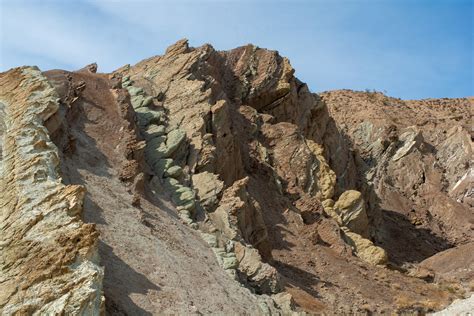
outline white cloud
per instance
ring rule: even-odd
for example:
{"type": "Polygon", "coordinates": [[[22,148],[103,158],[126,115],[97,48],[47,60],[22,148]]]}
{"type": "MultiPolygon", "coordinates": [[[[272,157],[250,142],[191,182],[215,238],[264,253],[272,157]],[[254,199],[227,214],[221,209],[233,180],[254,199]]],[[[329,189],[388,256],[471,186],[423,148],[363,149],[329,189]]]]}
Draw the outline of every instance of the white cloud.
{"type": "MultiPolygon", "coordinates": [[[[26,3],[2,2],[2,11],[1,15],[2,23],[1,37],[2,45],[2,55],[10,55],[15,54],[29,56],[37,56],[41,58],[55,61],[59,64],[66,65],[72,69],[79,68],[90,62],[98,61],[99,66],[110,71],[115,67],[119,66],[119,60],[132,56],[133,45],[140,44],[126,33],[122,35],[118,21],[108,21],[106,17],[98,17],[92,12],[74,11],[75,5],[61,6],[60,2],[36,2],[30,1],[26,3]]],[[[2,69],[18,65],[8,65],[2,60],[2,69]]]]}
{"type": "Polygon", "coordinates": [[[452,91],[466,91],[467,82],[458,90],[459,82],[469,81],[469,76],[466,64],[468,53],[466,36],[459,32],[462,25],[436,17],[441,13],[429,7],[419,7],[408,2],[384,1],[375,5],[370,1],[313,1],[223,0],[176,0],[172,1],[124,0],[0,0],[1,69],[34,62],[40,66],[76,69],[94,61],[98,63],[100,71],[111,71],[127,63],[132,64],[150,56],[163,53],[167,46],[184,37],[189,39],[191,45],[196,46],[209,42],[217,49],[228,49],[249,43],[280,51],[282,55],[289,57],[300,78],[316,91],[340,88],[362,89],[366,88],[383,89],[398,96],[442,96],[446,85],[453,84],[452,91]]]}

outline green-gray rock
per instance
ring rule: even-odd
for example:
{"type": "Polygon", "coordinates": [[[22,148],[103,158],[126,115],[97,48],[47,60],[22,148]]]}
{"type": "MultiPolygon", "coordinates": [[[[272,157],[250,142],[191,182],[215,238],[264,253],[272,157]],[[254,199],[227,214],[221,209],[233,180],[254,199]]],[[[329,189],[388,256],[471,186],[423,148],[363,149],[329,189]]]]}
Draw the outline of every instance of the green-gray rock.
{"type": "Polygon", "coordinates": [[[195,196],[193,190],[187,187],[183,186],[182,186],[176,190],[172,195],[172,199],[175,204],[179,206],[184,205],[192,201],[194,202],[195,196]]]}
{"type": "Polygon", "coordinates": [[[150,96],[149,96],[147,97],[146,97],[143,99],[142,106],[145,106],[146,107],[152,104],[154,98],[150,96]]]}
{"type": "Polygon", "coordinates": [[[223,257],[222,264],[223,268],[226,269],[234,269],[238,267],[238,262],[234,254],[227,253],[225,257],[223,257]]]}
{"type": "Polygon", "coordinates": [[[144,99],[142,95],[131,96],[131,103],[133,108],[136,109],[137,109],[143,106],[143,103],[144,99]]]}
{"type": "Polygon", "coordinates": [[[179,147],[182,144],[186,137],[186,135],[184,131],[179,129],[175,129],[175,130],[170,131],[167,136],[167,140],[166,144],[168,148],[168,154],[171,156],[179,147]]]}
{"type": "Polygon", "coordinates": [[[177,179],[183,174],[183,169],[179,166],[173,166],[171,167],[165,171],[164,175],[167,177],[171,177],[177,179]]]}
{"type": "Polygon", "coordinates": [[[127,89],[130,95],[133,96],[140,95],[144,95],[144,92],[143,88],[131,86],[130,85],[127,89]]]}
{"type": "Polygon", "coordinates": [[[161,125],[152,124],[148,126],[143,133],[146,140],[160,136],[161,136],[165,135],[166,131],[166,130],[165,126],[161,125]]]}
{"type": "Polygon", "coordinates": [[[151,110],[145,107],[139,107],[135,109],[135,110],[139,127],[143,129],[145,128],[152,123],[159,124],[161,123],[161,119],[163,115],[162,111],[151,110]]]}
{"type": "Polygon", "coordinates": [[[179,181],[173,178],[165,178],[163,181],[163,183],[165,190],[173,192],[183,186],[180,183],[179,185],[179,181]]]}
{"type": "Polygon", "coordinates": [[[152,165],[152,168],[156,175],[160,178],[162,178],[166,170],[173,166],[173,160],[168,158],[164,159],[160,159],[154,161],[156,162],[152,165]]]}

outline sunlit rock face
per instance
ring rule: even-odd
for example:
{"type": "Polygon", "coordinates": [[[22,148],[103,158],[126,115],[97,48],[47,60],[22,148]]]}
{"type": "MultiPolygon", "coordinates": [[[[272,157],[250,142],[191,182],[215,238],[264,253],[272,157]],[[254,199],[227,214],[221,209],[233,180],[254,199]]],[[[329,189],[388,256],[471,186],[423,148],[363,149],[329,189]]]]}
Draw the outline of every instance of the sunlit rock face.
{"type": "Polygon", "coordinates": [[[59,164],[58,149],[51,141],[44,122],[59,110],[58,95],[38,69],[31,67],[23,67],[8,71],[0,75],[1,94],[0,92],[3,140],[0,185],[1,196],[0,201],[1,230],[0,239],[0,307],[3,314],[98,314],[104,309],[102,289],[103,268],[98,265],[97,242],[98,235],[93,224],[84,224],[81,219],[85,189],[78,185],[63,185],[58,168],[59,164]]]}
{"type": "Polygon", "coordinates": [[[119,69],[109,74],[98,73],[95,63],[74,72],[56,70],[43,73],[34,68],[19,68],[1,74],[0,112],[2,195],[0,307],[4,313],[127,314],[273,314],[322,313],[328,314],[428,312],[442,308],[469,286],[467,269],[472,265],[468,252],[458,250],[472,242],[472,142],[466,114],[473,108],[471,99],[402,101],[379,94],[344,90],[314,94],[295,76],[289,60],[272,51],[249,45],[226,51],[218,51],[208,44],[193,49],[184,39],[168,48],[165,53],[119,69]],[[441,266],[454,255],[462,258],[452,274],[441,266]]]}

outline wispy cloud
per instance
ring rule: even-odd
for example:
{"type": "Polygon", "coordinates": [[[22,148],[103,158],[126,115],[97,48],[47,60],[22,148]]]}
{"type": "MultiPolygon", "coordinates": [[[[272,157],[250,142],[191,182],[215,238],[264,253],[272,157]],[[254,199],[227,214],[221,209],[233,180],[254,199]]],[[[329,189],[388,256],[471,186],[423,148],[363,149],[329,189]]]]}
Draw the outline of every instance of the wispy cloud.
{"type": "Polygon", "coordinates": [[[43,68],[59,67],[75,69],[94,61],[98,62],[100,71],[111,71],[127,63],[134,63],[144,58],[162,53],[168,45],[183,37],[189,38],[192,45],[198,46],[210,41],[217,49],[228,49],[251,42],[260,46],[278,50],[290,59],[300,78],[316,91],[341,88],[387,90],[391,95],[408,98],[474,95],[472,79],[472,0],[428,0],[409,1],[381,0],[299,1],[231,0],[227,1],[207,0],[196,1],[106,0],[82,0],[71,1],[49,0],[0,0],[1,18],[1,69],[18,65],[36,63],[43,68]]]}
{"type": "MultiPolygon", "coordinates": [[[[98,14],[89,7],[82,5],[76,10],[77,6],[65,5],[58,1],[46,1],[42,2],[36,1],[4,1],[2,5],[2,29],[1,33],[2,45],[2,55],[11,56],[16,55],[14,60],[22,60],[22,57],[35,56],[41,60],[72,69],[77,68],[94,61],[99,61],[101,66],[109,71],[116,67],[117,61],[133,56],[132,50],[140,44],[130,32],[122,32],[128,28],[119,21],[98,14]]],[[[13,66],[10,61],[2,56],[1,65],[2,69],[13,66]]],[[[27,61],[23,63],[32,63],[27,61]]]]}

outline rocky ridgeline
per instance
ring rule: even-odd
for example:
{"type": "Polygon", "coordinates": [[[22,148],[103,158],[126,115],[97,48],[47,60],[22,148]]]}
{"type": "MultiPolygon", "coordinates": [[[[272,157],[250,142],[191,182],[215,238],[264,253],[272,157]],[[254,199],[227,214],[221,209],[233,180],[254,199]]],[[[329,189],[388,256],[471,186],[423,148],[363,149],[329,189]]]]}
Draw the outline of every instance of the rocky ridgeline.
{"type": "Polygon", "coordinates": [[[99,265],[97,250],[97,233],[92,224],[84,224],[81,219],[83,199],[85,192],[84,188],[78,185],[63,185],[58,170],[59,160],[57,147],[50,141],[49,132],[43,123],[59,109],[57,93],[37,68],[29,67],[21,67],[0,75],[2,114],[1,119],[4,125],[0,185],[1,196],[0,211],[1,216],[0,237],[0,309],[4,315],[85,314],[97,314],[104,310],[102,287],[103,269],[99,265]]]}
{"type": "MultiPolygon", "coordinates": [[[[126,67],[120,71],[123,75],[122,84],[129,91],[139,124],[147,140],[146,159],[157,177],[152,181],[161,183],[171,196],[183,219],[192,225],[196,216],[196,206],[202,211],[200,225],[205,237],[215,249],[221,263],[227,271],[236,268],[259,293],[277,293],[280,289],[278,272],[262,260],[255,247],[266,242],[267,233],[261,209],[247,188],[248,176],[253,176],[244,161],[250,159],[265,166],[271,174],[274,182],[280,186],[282,181],[288,184],[287,193],[299,195],[303,198],[315,196],[323,201],[328,213],[335,218],[344,229],[347,240],[361,258],[376,265],[386,263],[386,255],[382,249],[363,237],[368,237],[368,221],[363,199],[359,192],[351,190],[335,203],[330,199],[334,196],[335,175],[326,162],[321,145],[305,137],[296,125],[284,122],[278,123],[281,107],[302,107],[298,103],[301,96],[292,95],[293,70],[286,59],[282,59],[276,54],[249,46],[234,67],[243,67],[236,72],[243,72],[242,86],[233,91],[234,87],[226,87],[226,82],[220,82],[227,73],[213,74],[212,71],[220,67],[218,53],[209,46],[191,50],[184,41],[170,47],[164,56],[133,67],[126,67]],[[239,141],[240,137],[254,142],[256,152],[245,153],[239,141]],[[250,124],[248,129],[238,130],[237,122],[232,121],[239,115],[247,118],[250,124]],[[266,67],[274,72],[267,72],[257,74],[258,68],[266,67]],[[259,134],[263,134],[270,146],[259,139],[259,134]],[[258,56],[262,54],[270,55],[259,57],[266,62],[263,66],[258,56]],[[237,113],[235,105],[241,105],[241,113],[237,113]],[[202,204],[195,200],[194,190],[202,204]],[[183,101],[194,105],[188,108],[183,101]],[[189,147],[185,139],[185,134],[189,140],[189,147]],[[261,115],[257,110],[264,109],[261,115]],[[148,88],[150,95],[144,92],[148,88]]],[[[305,119],[298,109],[292,109],[298,117],[282,117],[290,121],[305,119]]],[[[315,103],[306,105],[308,111],[319,105],[315,103]]],[[[305,98],[311,101],[311,97],[307,89],[305,98]]],[[[233,56],[219,56],[230,60],[233,56]]]]}
{"type": "MultiPolygon", "coordinates": [[[[217,174],[206,171],[193,174],[186,160],[188,154],[199,156],[200,153],[192,153],[186,138],[186,131],[167,116],[167,110],[165,106],[159,104],[159,98],[163,99],[167,95],[159,91],[156,95],[149,95],[140,87],[134,86],[135,80],[139,81],[144,79],[150,82],[151,78],[135,75],[132,80],[129,74],[122,77],[122,87],[126,88],[131,96],[131,101],[136,113],[138,125],[146,142],[145,157],[154,174],[151,183],[157,192],[164,190],[171,195],[171,199],[184,222],[193,228],[200,229],[195,219],[200,216],[206,216],[212,211],[216,216],[209,216],[213,221],[210,225],[202,225],[201,236],[212,248],[219,263],[233,278],[237,279],[237,270],[245,275],[251,283],[262,293],[270,294],[279,292],[280,287],[277,272],[269,265],[261,261],[261,257],[257,250],[245,241],[239,231],[239,219],[236,215],[240,212],[255,212],[255,210],[244,210],[249,204],[249,197],[245,186],[246,180],[238,181],[224,193],[224,182],[220,180],[217,174]],[[214,221],[218,225],[220,229],[215,228],[214,221]],[[223,200],[219,199],[222,194],[223,200]]],[[[212,141],[213,134],[208,133],[200,136],[212,141]]],[[[230,124],[230,121],[223,121],[219,124],[230,124]]],[[[260,220],[260,226],[265,224],[260,220]]],[[[247,223],[252,226],[256,223],[247,223]]]]}
{"type": "MultiPolygon", "coordinates": [[[[4,133],[2,172],[8,176],[2,183],[21,183],[15,172],[15,161],[22,159],[9,144],[9,135],[30,135],[29,126],[14,125],[10,107],[19,98],[25,109],[17,119],[19,125],[34,106],[27,101],[30,94],[48,104],[38,118],[40,125],[48,118],[49,133],[57,135],[59,129],[76,128],[87,130],[71,113],[87,113],[86,122],[97,121],[112,135],[110,149],[94,127],[82,140],[84,148],[78,169],[93,168],[92,173],[77,177],[91,189],[89,207],[107,215],[105,221],[89,211],[89,220],[98,223],[102,242],[111,244],[130,233],[147,240],[134,244],[141,249],[160,249],[166,257],[162,265],[182,255],[207,260],[198,241],[189,243],[186,250],[179,248],[173,238],[189,241],[199,236],[212,251],[218,264],[227,273],[225,282],[217,271],[201,270],[198,282],[194,270],[178,271],[184,282],[223,285],[229,292],[229,297],[216,295],[203,305],[200,297],[190,298],[191,291],[167,282],[163,270],[147,257],[148,267],[144,267],[118,246],[112,255],[102,246],[103,260],[115,260],[108,271],[115,281],[123,272],[117,266],[126,261],[135,270],[144,271],[159,295],[125,282],[119,292],[106,276],[104,289],[108,312],[211,312],[237,311],[251,314],[428,312],[439,309],[471,286],[472,264],[467,249],[472,248],[472,145],[466,117],[472,106],[471,100],[439,101],[401,101],[373,92],[334,91],[315,95],[297,79],[288,60],[277,53],[250,45],[222,52],[208,45],[193,49],[184,39],[169,47],[164,55],[152,57],[133,66],[127,65],[108,75],[94,74],[98,66],[93,64],[76,73],[88,73],[97,91],[80,96],[86,82],[70,80],[71,92],[62,91],[62,99],[72,111],[51,117],[55,110],[54,91],[45,79],[41,79],[43,86],[25,91],[12,86],[26,73],[39,71],[19,69],[2,74],[2,80],[13,88],[4,92],[2,83],[0,132],[4,133]],[[112,208],[103,197],[119,200],[124,209],[130,209],[122,236],[112,208]],[[167,223],[167,202],[187,228],[161,227],[168,235],[160,233],[158,217],[167,223]],[[99,118],[115,116],[117,106],[125,112],[116,121],[125,126],[114,128],[99,118]],[[173,306],[165,297],[176,295],[190,303],[186,308],[179,301],[173,306]],[[101,182],[104,175],[115,185],[98,190],[93,184],[101,182]],[[124,145],[125,163],[104,161],[114,159],[124,145]],[[442,267],[453,257],[463,258],[448,269],[442,267]],[[89,155],[91,150],[100,150],[106,155],[100,159],[89,155]],[[89,110],[85,110],[95,97],[105,99],[89,110]],[[104,95],[112,92],[116,100],[109,104],[104,95]],[[248,304],[244,307],[233,301],[233,297],[248,304]],[[113,141],[116,132],[127,135],[113,141]],[[120,197],[108,191],[121,190],[120,197]],[[181,249],[180,255],[168,249],[181,249]],[[136,209],[140,220],[133,216],[136,209]]],[[[8,277],[0,285],[3,293],[9,293],[0,303],[4,311],[40,311],[44,309],[74,313],[99,313],[103,305],[101,297],[102,276],[94,246],[98,235],[90,224],[83,224],[78,220],[84,191],[80,186],[64,186],[54,171],[58,158],[46,172],[54,179],[55,189],[40,189],[48,197],[37,201],[33,192],[31,203],[40,210],[46,202],[58,215],[57,229],[42,228],[47,237],[34,246],[55,245],[56,254],[68,248],[68,258],[48,267],[52,279],[42,278],[20,287],[11,287],[8,282],[17,276],[37,275],[29,268],[28,257],[43,253],[47,247],[29,253],[20,261],[8,256],[2,259],[2,269],[8,277]],[[54,280],[56,275],[67,280],[77,276],[81,281],[74,284],[60,283],[58,298],[46,295],[25,310],[17,297],[27,297],[34,286],[54,280]],[[63,243],[54,236],[62,231],[80,236],[63,243]],[[70,188],[72,194],[47,194],[65,189],[70,188]]],[[[12,243],[27,237],[13,237],[22,226],[31,230],[55,218],[42,215],[32,224],[14,221],[9,225],[10,213],[25,220],[34,212],[18,203],[13,208],[7,204],[3,208],[6,253],[12,253],[12,243]]],[[[62,159],[72,159],[75,137],[63,136],[61,143],[62,159]]],[[[21,197],[14,186],[7,186],[13,202],[21,197]]],[[[75,180],[71,160],[63,171],[75,180]]],[[[44,184],[41,176],[33,188],[44,184]]],[[[42,134],[47,144],[48,131],[42,134]]],[[[55,88],[61,90],[61,83],[55,83],[55,88]]]]}

